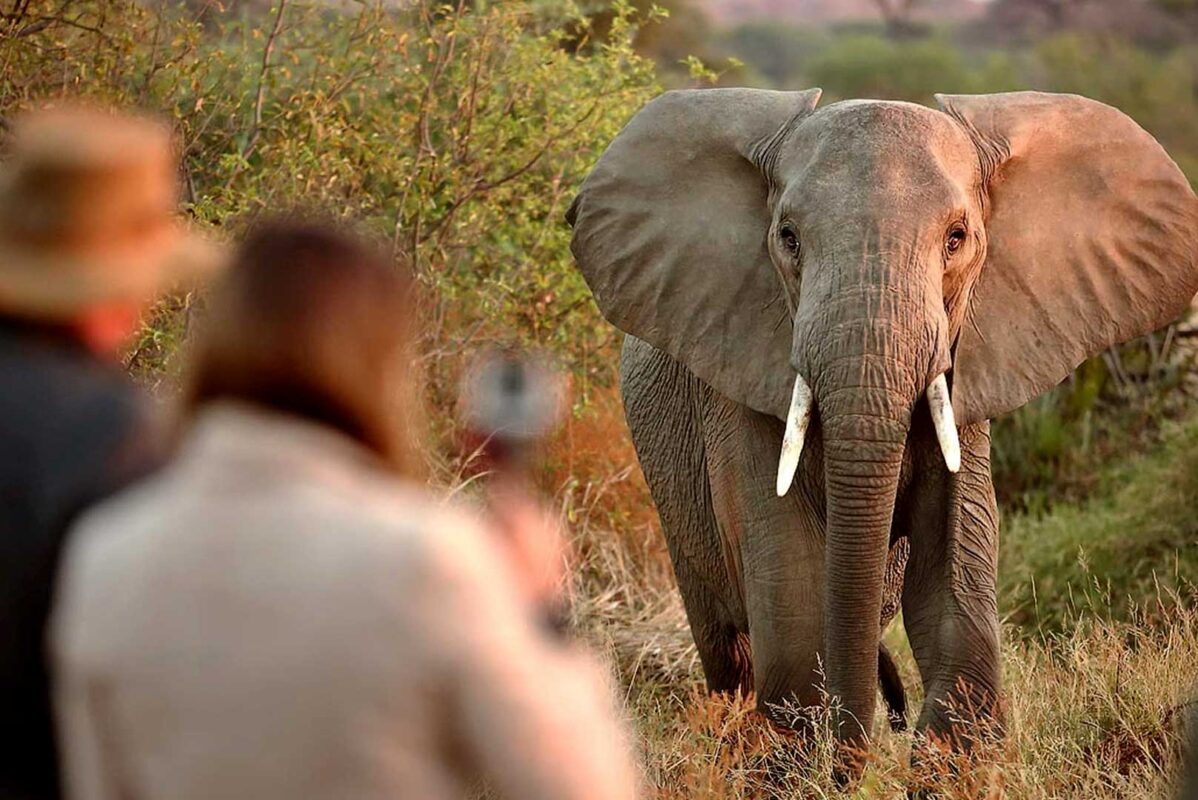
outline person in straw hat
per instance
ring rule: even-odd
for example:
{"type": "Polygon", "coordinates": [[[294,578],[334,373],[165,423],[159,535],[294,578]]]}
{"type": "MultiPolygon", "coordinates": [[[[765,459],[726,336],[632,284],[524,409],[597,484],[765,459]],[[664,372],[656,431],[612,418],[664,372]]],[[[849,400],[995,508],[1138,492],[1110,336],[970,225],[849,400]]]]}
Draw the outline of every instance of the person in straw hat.
{"type": "Polygon", "coordinates": [[[0,739],[6,742],[0,762],[0,797],[57,797],[57,770],[44,648],[44,634],[58,558],[67,525],[81,509],[148,471],[157,461],[155,439],[142,398],[120,368],[120,349],[137,328],[142,311],[166,286],[214,268],[221,261],[218,248],[185,231],[177,220],[177,156],[168,127],[155,120],[72,104],[28,113],[13,120],[6,160],[0,163],[0,498],[0,708],[0,739]]]}
{"type": "MultiPolygon", "coordinates": [[[[88,510],[74,526],[63,560],[50,634],[66,793],[73,800],[168,800],[332,798],[442,800],[476,796],[479,782],[509,800],[633,800],[638,774],[605,671],[581,643],[569,641],[557,627],[566,571],[561,532],[511,474],[502,488],[491,483],[485,516],[428,491],[411,450],[419,373],[414,344],[420,322],[411,276],[368,243],[319,221],[289,220],[265,224],[248,235],[197,323],[182,406],[180,443],[171,463],[150,478],[88,510]]],[[[510,403],[474,403],[471,424],[493,431],[538,415],[506,412],[510,403]]]]}

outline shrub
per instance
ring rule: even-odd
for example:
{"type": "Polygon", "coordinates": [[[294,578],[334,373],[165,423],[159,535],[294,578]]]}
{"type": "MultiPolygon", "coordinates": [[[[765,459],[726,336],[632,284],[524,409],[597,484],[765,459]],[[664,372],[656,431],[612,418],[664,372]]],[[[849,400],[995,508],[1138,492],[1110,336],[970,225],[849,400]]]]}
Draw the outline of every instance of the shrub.
{"type": "Polygon", "coordinates": [[[1029,634],[1067,630],[1090,616],[1136,619],[1143,623],[1169,623],[1177,606],[1193,606],[1198,577],[1198,523],[1194,516],[1193,498],[1198,491],[1198,421],[1167,424],[1166,443],[1148,457],[1121,459],[1101,475],[1089,496],[1072,503],[1060,503],[1051,514],[1016,515],[1005,528],[999,573],[1003,612],[1029,634]]]}
{"type": "Polygon", "coordinates": [[[1024,407],[992,422],[992,463],[995,487],[1004,509],[1041,514],[1054,503],[1075,501],[1089,495],[1098,485],[1104,466],[1159,444],[1163,425],[1186,416],[1192,397],[1193,351],[1181,343],[1174,325],[1161,334],[1154,334],[1112,349],[1082,364],[1066,381],[1024,407]]]}
{"type": "MultiPolygon", "coordinates": [[[[626,4],[618,3],[602,44],[584,50],[565,47],[566,32],[589,24],[570,0],[443,4],[419,0],[398,11],[383,3],[362,4],[351,11],[330,11],[327,4],[277,1],[266,15],[244,7],[235,13],[167,4],[149,7],[131,0],[79,0],[55,15],[36,2],[5,18],[0,45],[0,115],[57,95],[78,94],[159,110],[174,117],[184,147],[184,178],[191,214],[208,225],[238,227],[260,214],[299,206],[358,221],[413,265],[427,289],[430,366],[441,400],[447,399],[439,356],[497,334],[554,348],[585,382],[608,360],[613,333],[597,316],[583,281],[572,265],[564,214],[578,183],[619,127],[657,90],[651,64],[631,50],[638,19],[626,4]]],[[[163,308],[135,351],[134,366],[144,374],[156,374],[168,362],[182,328],[176,303],[163,308]]]]}

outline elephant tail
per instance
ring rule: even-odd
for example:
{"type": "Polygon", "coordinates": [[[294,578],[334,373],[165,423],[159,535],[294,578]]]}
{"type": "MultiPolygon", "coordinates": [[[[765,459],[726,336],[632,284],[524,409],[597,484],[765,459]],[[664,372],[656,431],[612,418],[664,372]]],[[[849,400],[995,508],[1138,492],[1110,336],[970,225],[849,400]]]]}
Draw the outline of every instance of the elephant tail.
{"type": "Polygon", "coordinates": [[[883,644],[879,644],[878,659],[878,672],[880,688],[888,710],[888,717],[892,731],[905,731],[907,725],[906,714],[906,700],[905,689],[898,669],[891,655],[883,644]]]}

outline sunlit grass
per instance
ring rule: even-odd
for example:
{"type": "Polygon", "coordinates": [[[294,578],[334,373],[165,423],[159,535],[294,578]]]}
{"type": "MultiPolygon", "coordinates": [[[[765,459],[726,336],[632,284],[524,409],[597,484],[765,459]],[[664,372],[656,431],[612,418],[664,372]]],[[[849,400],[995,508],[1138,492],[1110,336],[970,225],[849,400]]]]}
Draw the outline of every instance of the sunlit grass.
{"type": "MultiPolygon", "coordinates": [[[[612,513],[616,507],[648,508],[648,496],[637,472],[626,468],[632,458],[617,403],[587,421],[592,468],[604,460],[612,471],[566,485],[558,499],[571,517],[578,562],[573,590],[576,625],[581,635],[606,653],[623,689],[626,710],[634,726],[650,798],[905,798],[909,789],[931,786],[943,798],[1171,798],[1178,782],[1185,725],[1191,712],[1198,657],[1198,611],[1149,583],[1126,584],[1142,602],[1122,607],[1120,618],[1108,619],[1077,607],[1081,623],[1054,634],[1006,623],[1003,650],[1007,736],[999,743],[983,747],[970,758],[926,757],[913,768],[910,753],[920,742],[913,733],[892,734],[879,716],[864,778],[847,792],[831,781],[832,750],[828,741],[803,741],[770,725],[755,711],[753,698],[711,697],[703,689],[701,670],[652,515],[612,513]]],[[[1198,459],[1198,425],[1170,432],[1170,445],[1138,465],[1119,467],[1108,479],[1118,485],[1124,472],[1132,481],[1107,500],[1037,520],[1007,519],[1008,545],[1017,554],[1050,547],[1051,537],[1061,537],[1063,549],[1092,526],[1096,544],[1109,543],[1117,530],[1156,538],[1177,521],[1148,487],[1155,486],[1180,506],[1190,503],[1193,476],[1170,475],[1181,459],[1198,459]],[[1026,538],[1046,529],[1033,548],[1026,538]]],[[[886,633],[909,690],[913,715],[922,699],[916,670],[900,624],[886,633]]],[[[1082,565],[1030,560],[1027,569],[1094,582],[1082,565]]],[[[1003,608],[1015,608],[1021,595],[1004,595],[1003,608]]]]}
{"type": "Polygon", "coordinates": [[[1013,516],[1004,523],[1000,573],[1001,593],[1011,621],[1032,632],[1064,630],[1093,615],[1127,619],[1136,611],[1143,622],[1173,624],[1167,617],[1180,599],[1193,600],[1198,569],[1198,417],[1165,427],[1165,443],[1146,457],[1124,460],[1104,469],[1090,498],[1076,504],[1058,506],[1049,515],[1013,516]]]}

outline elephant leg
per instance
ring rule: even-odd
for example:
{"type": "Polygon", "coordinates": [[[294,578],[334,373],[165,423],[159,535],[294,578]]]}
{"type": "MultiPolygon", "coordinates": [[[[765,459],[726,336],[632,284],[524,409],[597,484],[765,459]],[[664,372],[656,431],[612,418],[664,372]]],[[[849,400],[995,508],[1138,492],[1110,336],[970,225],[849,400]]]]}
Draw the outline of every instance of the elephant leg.
{"type": "MultiPolygon", "coordinates": [[[[912,428],[912,437],[928,446],[916,448],[914,480],[901,520],[911,544],[902,597],[904,622],[926,693],[917,728],[958,749],[968,750],[979,733],[1000,733],[1000,678],[999,625],[996,594],[999,519],[990,470],[990,439],[988,422],[961,429],[962,466],[955,476],[945,471],[929,425],[912,428]]],[[[917,410],[916,417],[925,420],[928,415],[917,410]]]]}
{"type": "Polygon", "coordinates": [[[702,415],[714,508],[726,541],[734,544],[740,568],[754,662],[754,684],[759,708],[772,718],[777,704],[788,701],[805,708],[822,704],[819,654],[824,642],[824,566],[822,461],[818,433],[809,435],[795,484],[786,497],[778,498],[774,490],[783,425],[778,419],[758,413],[715,394],[702,415]]]}
{"type": "Polygon", "coordinates": [[[710,692],[746,692],[752,687],[752,662],[743,607],[738,591],[739,581],[719,529],[713,507],[700,416],[703,403],[712,391],[673,359],[635,337],[626,337],[620,364],[621,386],[625,412],[639,461],[658,512],[677,582],[710,692]]]}
{"type": "Polygon", "coordinates": [[[906,717],[907,709],[905,689],[898,668],[886,646],[883,644],[879,646],[879,682],[883,697],[887,707],[889,722],[892,730],[898,732],[906,730],[907,722],[906,717]]]}
{"type": "MultiPolygon", "coordinates": [[[[879,684],[884,701],[887,707],[887,716],[892,730],[897,731],[907,730],[907,708],[906,693],[899,670],[885,644],[879,643],[879,684]]],[[[908,561],[910,544],[906,537],[896,538],[892,537],[883,589],[883,601],[881,617],[881,627],[883,634],[901,607],[903,579],[908,561]]]]}

